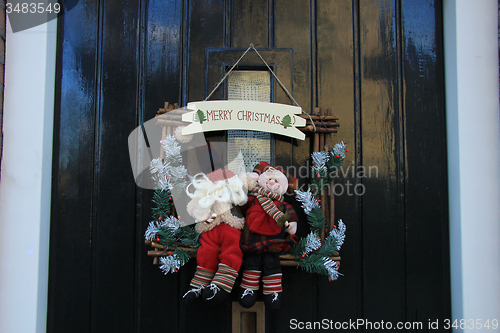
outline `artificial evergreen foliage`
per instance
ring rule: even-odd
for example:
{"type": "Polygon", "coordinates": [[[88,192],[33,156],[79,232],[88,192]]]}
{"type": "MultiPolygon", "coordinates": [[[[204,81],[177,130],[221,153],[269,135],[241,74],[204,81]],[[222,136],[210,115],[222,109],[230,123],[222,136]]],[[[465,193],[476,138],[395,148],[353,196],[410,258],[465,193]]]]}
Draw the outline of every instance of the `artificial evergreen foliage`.
{"type": "MultiPolygon", "coordinates": [[[[154,220],[149,223],[145,233],[146,239],[165,246],[164,255],[160,259],[160,268],[165,274],[177,272],[191,257],[192,253],[200,246],[199,235],[192,226],[183,226],[182,222],[172,215],[172,191],[183,189],[187,172],[182,163],[179,144],[173,136],[167,136],[161,141],[165,154],[165,160],[156,159],[151,162],[150,170],[157,183],[159,189],[155,190],[152,201],[154,205],[152,209],[152,216],[154,220]]],[[[296,199],[301,202],[310,228],[310,233],[290,249],[290,253],[304,271],[328,276],[330,281],[336,280],[340,274],[338,270],[338,264],[330,258],[339,251],[344,241],[346,228],[341,219],[321,244],[320,234],[326,227],[325,217],[321,208],[320,202],[314,195],[333,179],[332,172],[341,167],[347,150],[344,143],[336,144],[331,152],[316,152],[311,155],[314,165],[312,169],[311,184],[307,191],[295,191],[296,199]]]]}
{"type": "Polygon", "coordinates": [[[152,217],[156,220],[161,217],[164,218],[170,215],[170,211],[172,206],[172,197],[169,189],[163,190],[155,189],[152,201],[154,205],[152,209],[152,217]]]}
{"type": "Polygon", "coordinates": [[[183,223],[176,217],[172,215],[173,207],[172,191],[179,191],[183,190],[186,182],[187,171],[182,163],[181,148],[175,137],[171,135],[167,135],[161,142],[162,148],[164,150],[165,160],[155,159],[151,161],[150,170],[158,188],[154,192],[153,199],[152,216],[154,220],[150,222],[146,230],[145,235],[146,239],[161,245],[165,247],[164,255],[160,259],[161,264],[160,269],[166,274],[175,272],[191,258],[190,253],[185,247],[186,246],[196,249],[200,245],[199,240],[199,236],[195,231],[193,226],[183,226],[183,223]]]}
{"type": "Polygon", "coordinates": [[[295,191],[296,195],[296,199],[301,202],[305,213],[306,213],[310,230],[315,232],[319,232],[325,228],[325,218],[320,206],[319,202],[314,196],[310,188],[305,192],[297,190],[295,191]]]}
{"type": "Polygon", "coordinates": [[[315,194],[320,193],[323,189],[327,188],[338,174],[339,169],[342,167],[345,158],[345,154],[348,150],[343,142],[335,144],[331,152],[324,151],[318,152],[314,152],[311,154],[313,165],[311,168],[311,175],[310,179],[311,183],[311,187],[315,194]]]}
{"type": "Polygon", "coordinates": [[[329,257],[339,252],[344,241],[346,228],[344,223],[340,220],[321,245],[321,243],[319,235],[326,226],[325,218],[319,202],[315,196],[331,182],[342,165],[345,158],[345,154],[348,150],[343,142],[335,145],[331,152],[324,151],[311,153],[313,164],[311,168],[310,187],[306,192],[295,190],[296,199],[302,203],[302,206],[306,214],[311,232],[307,237],[301,239],[295,246],[291,248],[290,252],[299,263],[299,267],[307,272],[311,272],[329,276],[330,281],[336,280],[340,274],[338,271],[338,264],[329,257]]]}

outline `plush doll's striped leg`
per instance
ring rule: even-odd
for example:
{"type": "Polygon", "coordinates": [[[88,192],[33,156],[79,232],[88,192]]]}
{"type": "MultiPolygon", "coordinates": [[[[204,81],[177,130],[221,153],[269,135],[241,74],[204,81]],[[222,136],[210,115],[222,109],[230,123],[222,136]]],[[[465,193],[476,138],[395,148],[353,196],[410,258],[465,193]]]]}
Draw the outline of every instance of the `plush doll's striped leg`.
{"type": "Polygon", "coordinates": [[[209,286],[203,290],[203,298],[207,301],[211,303],[216,304],[220,303],[225,300],[227,296],[231,293],[235,281],[238,275],[238,271],[231,267],[225,264],[220,263],[218,269],[209,286]]]}
{"type": "Polygon", "coordinates": [[[255,303],[257,299],[257,292],[260,288],[261,266],[261,255],[255,254],[248,254],[244,256],[244,269],[242,279],[240,286],[240,294],[239,301],[240,305],[246,308],[252,307],[255,303]]]}
{"type": "Polygon", "coordinates": [[[204,268],[198,265],[195,274],[190,284],[191,289],[182,297],[187,305],[191,304],[197,300],[199,300],[199,296],[200,296],[203,289],[204,288],[209,285],[215,275],[215,271],[204,268]]]}
{"type": "Polygon", "coordinates": [[[263,261],[264,261],[262,282],[263,280],[263,297],[266,309],[271,310],[278,310],[281,306],[282,280],[281,265],[279,259],[279,253],[264,253],[263,256],[264,256],[263,261]]]}
{"type": "Polygon", "coordinates": [[[193,278],[190,284],[191,289],[183,296],[184,302],[189,305],[200,299],[201,294],[203,289],[210,284],[211,281],[214,276],[217,269],[218,261],[217,257],[219,253],[219,246],[213,241],[212,230],[202,233],[200,236],[200,241],[201,245],[198,249],[197,262],[197,269],[193,278]]]}
{"type": "Polygon", "coordinates": [[[202,297],[208,302],[215,304],[221,303],[231,292],[238,274],[241,265],[243,254],[240,248],[239,242],[241,237],[241,231],[234,228],[226,224],[220,224],[211,231],[216,232],[220,241],[220,253],[218,256],[218,260],[220,260],[217,271],[209,286],[204,289],[202,297]]]}

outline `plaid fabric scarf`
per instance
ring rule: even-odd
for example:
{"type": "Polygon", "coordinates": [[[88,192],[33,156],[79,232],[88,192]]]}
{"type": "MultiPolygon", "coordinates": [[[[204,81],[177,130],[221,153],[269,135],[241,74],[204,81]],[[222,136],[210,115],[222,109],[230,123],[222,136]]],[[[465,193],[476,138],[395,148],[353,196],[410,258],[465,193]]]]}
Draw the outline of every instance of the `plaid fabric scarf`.
{"type": "Polygon", "coordinates": [[[285,214],[280,211],[274,203],[273,200],[276,200],[282,202],[284,196],[278,193],[274,193],[261,187],[259,187],[254,194],[258,200],[265,212],[270,216],[276,221],[285,214]]]}

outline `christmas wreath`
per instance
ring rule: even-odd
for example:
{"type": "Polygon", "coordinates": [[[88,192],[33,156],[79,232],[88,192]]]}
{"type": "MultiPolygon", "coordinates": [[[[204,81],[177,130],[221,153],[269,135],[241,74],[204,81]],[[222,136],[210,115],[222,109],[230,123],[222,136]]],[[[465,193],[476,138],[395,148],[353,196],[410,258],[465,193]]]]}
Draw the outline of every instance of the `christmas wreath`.
{"type": "MultiPolygon", "coordinates": [[[[172,193],[183,191],[186,184],[187,171],[182,163],[181,148],[175,136],[167,134],[161,142],[164,153],[164,159],[157,158],[151,161],[150,170],[157,186],[153,196],[152,220],[145,231],[145,239],[155,250],[153,255],[158,256],[161,264],[160,268],[164,274],[176,272],[196,254],[197,249],[200,245],[199,236],[193,225],[184,225],[176,215],[173,205],[172,193]]],[[[331,184],[338,170],[342,166],[347,150],[343,142],[335,145],[332,151],[313,152],[311,155],[313,162],[310,188],[306,191],[295,190],[296,199],[301,202],[309,224],[310,233],[291,248],[289,252],[300,268],[307,272],[315,273],[327,276],[330,281],[336,280],[340,274],[338,270],[339,266],[332,256],[338,253],[344,241],[346,228],[345,224],[340,219],[322,242],[321,235],[322,231],[326,229],[325,217],[321,208],[320,201],[316,199],[316,194],[331,184]]]]}

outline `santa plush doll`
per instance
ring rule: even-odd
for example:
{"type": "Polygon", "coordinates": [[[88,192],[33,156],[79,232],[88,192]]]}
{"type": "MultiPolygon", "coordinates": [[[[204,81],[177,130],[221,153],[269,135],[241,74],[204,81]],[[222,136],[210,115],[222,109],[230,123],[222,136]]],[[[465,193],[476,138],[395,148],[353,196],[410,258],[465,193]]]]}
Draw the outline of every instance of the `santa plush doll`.
{"type": "Polygon", "coordinates": [[[263,284],[263,299],[266,306],[269,310],[279,309],[281,305],[282,277],[280,260],[279,255],[287,252],[291,246],[297,243],[298,239],[295,235],[297,228],[297,216],[292,206],[284,201],[284,196],[288,189],[289,183],[296,182],[295,178],[288,176],[283,170],[271,167],[267,162],[260,162],[254,169],[255,173],[247,175],[255,182],[249,185],[252,195],[248,197],[248,203],[243,207],[246,221],[241,240],[241,247],[244,254],[244,268],[240,292],[240,304],[244,307],[248,308],[254,305],[256,301],[261,277],[263,284]]]}
{"type": "Polygon", "coordinates": [[[202,173],[195,175],[185,191],[191,199],[187,206],[187,211],[197,222],[195,229],[200,235],[200,246],[197,251],[197,268],[194,276],[190,284],[191,289],[183,296],[186,303],[190,304],[197,300],[202,299],[214,304],[220,303],[230,294],[242,262],[242,252],[239,244],[244,223],[244,218],[236,213],[235,205],[243,205],[247,200],[244,176],[240,178],[231,171],[226,169],[219,169],[206,175],[202,173]]]}

